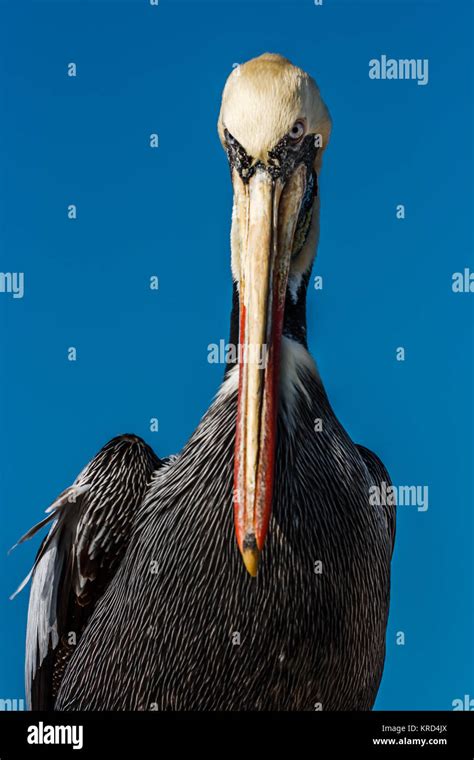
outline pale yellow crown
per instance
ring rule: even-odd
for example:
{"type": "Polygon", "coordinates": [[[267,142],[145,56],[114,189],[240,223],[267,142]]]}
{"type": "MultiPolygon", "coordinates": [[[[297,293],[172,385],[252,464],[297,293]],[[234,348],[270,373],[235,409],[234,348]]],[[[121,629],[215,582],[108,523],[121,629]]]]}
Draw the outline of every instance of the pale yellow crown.
{"type": "MultiPolygon", "coordinates": [[[[228,78],[223,93],[218,125],[218,129],[221,142],[225,143],[224,131],[225,127],[243,147],[250,157],[266,162],[268,154],[291,129],[297,120],[303,120],[306,126],[306,133],[320,134],[322,138],[322,149],[326,147],[330,136],[331,121],[327,107],[321,97],[316,83],[309,75],[282,56],[275,54],[266,53],[258,57],[236,67],[228,78]]],[[[321,151],[319,151],[317,164],[320,162],[321,151]]]]}

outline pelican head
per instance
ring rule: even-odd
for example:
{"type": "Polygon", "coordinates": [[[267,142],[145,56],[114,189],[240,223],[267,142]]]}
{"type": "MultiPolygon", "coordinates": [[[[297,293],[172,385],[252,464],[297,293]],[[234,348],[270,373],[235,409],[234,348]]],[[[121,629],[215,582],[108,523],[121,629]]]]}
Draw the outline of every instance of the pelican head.
{"type": "Polygon", "coordinates": [[[240,308],[239,337],[239,382],[234,474],[234,508],[237,542],[247,570],[255,577],[271,514],[278,405],[279,359],[286,299],[289,287],[294,293],[303,274],[311,268],[319,233],[319,202],[317,180],[323,151],[328,142],[331,123],[329,114],[313,78],[281,56],[265,54],[235,68],[225,84],[218,124],[219,135],[229,160],[234,193],[231,239],[233,276],[238,288],[240,308]]]}

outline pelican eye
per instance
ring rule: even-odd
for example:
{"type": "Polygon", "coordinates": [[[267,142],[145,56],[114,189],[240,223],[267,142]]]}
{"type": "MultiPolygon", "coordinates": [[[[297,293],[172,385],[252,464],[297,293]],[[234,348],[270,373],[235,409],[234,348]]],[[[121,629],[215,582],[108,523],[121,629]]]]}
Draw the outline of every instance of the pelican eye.
{"type": "Polygon", "coordinates": [[[288,136],[293,143],[299,142],[303,136],[305,132],[305,126],[303,120],[297,120],[291,129],[288,136]]]}

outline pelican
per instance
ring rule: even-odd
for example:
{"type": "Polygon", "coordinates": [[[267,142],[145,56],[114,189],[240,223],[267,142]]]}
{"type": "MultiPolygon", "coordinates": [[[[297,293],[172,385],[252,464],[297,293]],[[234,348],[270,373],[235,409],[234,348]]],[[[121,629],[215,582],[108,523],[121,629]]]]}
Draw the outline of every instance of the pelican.
{"type": "Polygon", "coordinates": [[[336,417],[307,346],[306,293],[319,236],[320,201],[317,181],[331,130],[330,115],[313,78],[278,54],[265,54],[235,68],[225,83],[217,129],[229,162],[233,191],[231,266],[234,284],[230,342],[239,347],[213,402],[180,454],[160,460],[143,440],[129,433],[111,440],[48,509],[48,516],[19,540],[26,540],[45,524],[51,524],[32,569],[26,645],[26,691],[31,709],[84,710],[371,710],[383,672],[396,508],[370,504],[369,490],[391,482],[378,456],[353,442],[336,417]]]}

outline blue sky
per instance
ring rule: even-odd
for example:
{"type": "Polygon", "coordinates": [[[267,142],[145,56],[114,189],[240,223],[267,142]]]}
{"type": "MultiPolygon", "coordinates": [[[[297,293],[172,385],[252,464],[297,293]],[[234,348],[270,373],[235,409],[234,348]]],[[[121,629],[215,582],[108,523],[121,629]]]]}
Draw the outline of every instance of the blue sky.
{"type": "Polygon", "coordinates": [[[222,87],[233,65],[266,51],[282,53],[315,76],[335,122],[321,177],[321,241],[314,273],[323,276],[323,291],[310,290],[308,301],[310,343],[336,413],[352,438],[379,453],[396,484],[429,486],[429,509],[399,508],[386,667],[376,707],[380,709],[451,709],[453,699],[474,696],[472,514],[473,491],[472,382],[473,294],[451,292],[452,273],[474,266],[472,252],[473,165],[472,6],[467,2],[336,2],[213,2],[162,0],[156,9],[146,1],[35,2],[0,2],[0,251],[2,272],[25,272],[24,298],[0,292],[0,482],[1,504],[0,558],[0,698],[23,697],[23,655],[27,594],[9,603],[8,597],[32,564],[38,541],[6,557],[6,551],[109,438],[124,431],[141,434],[161,456],[180,450],[206,409],[221,380],[222,367],[207,363],[207,345],[228,336],[231,282],[229,260],[231,189],[226,159],[217,138],[216,125],[222,87]],[[369,60],[382,56],[429,59],[429,82],[370,80],[369,60]],[[67,219],[67,205],[77,204],[77,220],[67,219]],[[66,76],[68,62],[77,63],[77,78],[66,76]],[[159,134],[159,149],[149,148],[149,134],[159,134]],[[406,219],[396,219],[396,204],[405,204],[406,219]],[[159,276],[159,291],[148,289],[151,275],[159,276]],[[159,432],[150,433],[149,418],[159,418],[159,432]],[[77,362],[66,360],[70,346],[77,348],[77,362]],[[406,361],[396,362],[395,351],[403,345],[406,361]],[[399,631],[405,634],[404,646],[395,643],[399,631]]]}

